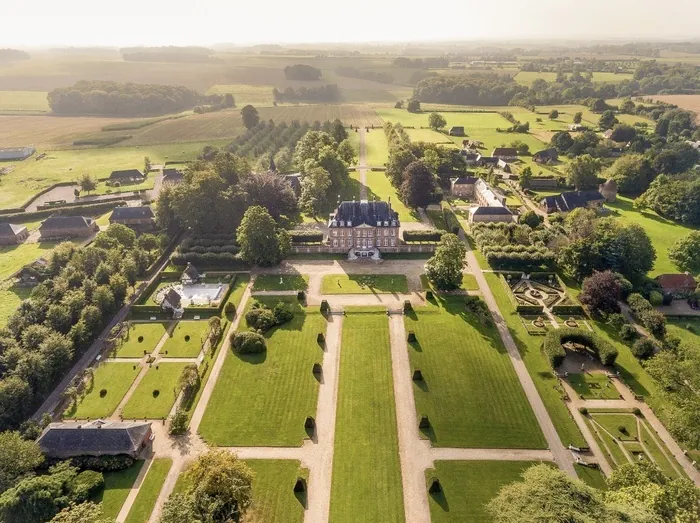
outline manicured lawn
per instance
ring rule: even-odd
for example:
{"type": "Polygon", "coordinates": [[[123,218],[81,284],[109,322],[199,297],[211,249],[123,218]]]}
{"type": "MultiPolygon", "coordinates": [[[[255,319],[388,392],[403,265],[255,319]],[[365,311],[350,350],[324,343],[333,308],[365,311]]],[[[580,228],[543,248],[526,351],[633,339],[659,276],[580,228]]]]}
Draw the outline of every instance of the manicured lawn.
{"type": "Polygon", "coordinates": [[[230,295],[228,302],[233,303],[237,308],[240,303],[243,295],[249,282],[250,276],[247,274],[237,274],[235,280],[233,284],[233,289],[230,295]]]}
{"type": "Polygon", "coordinates": [[[407,278],[403,275],[351,275],[344,274],[340,275],[325,275],[322,281],[321,294],[370,294],[393,293],[407,293],[408,289],[407,278]]]}
{"type": "MultiPolygon", "coordinates": [[[[478,291],[479,287],[474,275],[469,273],[463,274],[462,284],[459,289],[467,290],[471,290],[478,291]]],[[[441,292],[436,290],[430,281],[425,274],[420,275],[423,290],[431,290],[435,292],[441,292]]]]}
{"type": "Polygon", "coordinates": [[[120,358],[140,358],[146,353],[151,353],[156,347],[158,343],[166,332],[168,323],[164,322],[152,322],[148,323],[130,323],[128,338],[116,351],[115,357],[120,358]]]}
{"type": "MultiPolygon", "coordinates": [[[[23,267],[42,257],[47,256],[50,252],[57,244],[57,242],[43,242],[39,243],[23,243],[18,245],[4,246],[0,246],[0,282],[12,276],[23,267]]],[[[4,181],[2,190],[0,193],[4,192],[7,185],[4,181]]]]}
{"type": "MultiPolygon", "coordinates": [[[[652,430],[645,421],[641,426],[640,436],[646,447],[651,457],[654,461],[670,478],[674,479],[680,476],[668,458],[672,459],[678,470],[682,470],[661,440],[657,438],[652,438],[652,430]],[[662,445],[664,450],[662,452],[662,445]]],[[[683,472],[680,477],[686,477],[683,472]]]]}
{"type": "Polygon", "coordinates": [[[92,498],[91,501],[102,504],[103,511],[106,518],[115,519],[119,513],[144,463],[144,460],[138,460],[130,468],[118,471],[110,472],[104,472],[104,479],[105,483],[104,490],[92,498]]]}
{"type": "Polygon", "coordinates": [[[685,318],[681,319],[667,319],[667,333],[680,339],[683,344],[698,344],[700,341],[700,318],[696,319],[690,318],[685,318]],[[690,326],[692,330],[688,330],[688,326],[690,326]]]}
{"type": "Polygon", "coordinates": [[[607,490],[607,486],[604,474],[598,469],[576,464],[573,465],[579,478],[591,487],[601,490],[607,490]]]}
{"type": "Polygon", "coordinates": [[[160,353],[166,358],[177,358],[181,357],[190,358],[194,358],[198,356],[201,351],[203,341],[209,333],[208,321],[204,320],[197,320],[195,321],[182,321],[178,322],[174,330],[161,349],[160,353]]]}
{"type": "MultiPolygon", "coordinates": [[[[365,133],[366,159],[366,166],[383,167],[388,160],[388,144],[383,129],[375,129],[365,133]]],[[[359,145],[358,147],[358,160],[359,158],[359,145]]]]}
{"type": "Polygon", "coordinates": [[[417,342],[408,342],[412,368],[421,370],[425,380],[413,383],[418,416],[428,415],[431,427],[423,432],[435,446],[489,448],[546,448],[546,442],[495,327],[481,325],[475,315],[465,312],[463,297],[446,297],[437,304],[416,308],[415,313],[405,317],[406,330],[415,332],[417,342]]]}
{"type": "Polygon", "coordinates": [[[636,223],[642,226],[649,236],[656,251],[657,257],[654,267],[649,273],[651,277],[664,273],[677,273],[678,269],[668,256],[668,251],[679,239],[684,237],[694,229],[661,217],[651,210],[645,210],[643,213],[633,208],[633,200],[619,195],[616,202],[605,206],[617,211],[617,216],[629,223],[636,223]]]}
{"type": "Polygon", "coordinates": [[[388,319],[384,310],[370,312],[365,309],[355,310],[348,308],[343,327],[333,467],[333,479],[330,520],[336,522],[357,522],[358,507],[362,507],[362,519],[367,521],[404,522],[403,499],[393,387],[388,319]]]}
{"type": "Polygon", "coordinates": [[[152,366],[139,384],[124,408],[123,415],[125,419],[161,419],[168,416],[176,398],[175,388],[186,363],[162,363],[152,366]]]}
{"type": "Polygon", "coordinates": [[[4,327],[10,316],[14,313],[21,303],[24,300],[28,298],[31,292],[31,288],[16,286],[14,285],[5,290],[0,290],[0,328],[4,327]]]}
{"type": "Polygon", "coordinates": [[[308,289],[309,275],[280,275],[258,275],[253,285],[253,291],[281,291],[304,290],[308,289]]]}
{"type": "Polygon", "coordinates": [[[598,423],[617,439],[624,441],[629,441],[636,440],[638,436],[636,417],[632,414],[617,414],[602,413],[591,415],[598,423]],[[618,429],[625,429],[623,431],[618,429]]]}
{"type": "Polygon", "coordinates": [[[79,399],[77,408],[71,406],[65,411],[64,416],[71,419],[101,418],[109,416],[114,412],[134,381],[140,370],[138,366],[134,369],[134,363],[115,363],[111,362],[99,365],[94,371],[93,384],[86,389],[86,395],[79,399]],[[106,394],[102,395],[101,390],[106,390],[106,394]]]}
{"type": "Polygon", "coordinates": [[[615,387],[610,381],[605,374],[599,373],[587,374],[569,374],[567,380],[578,395],[586,399],[620,399],[620,395],[615,387]]]}
{"type": "MultiPolygon", "coordinates": [[[[255,523],[302,523],[304,519],[304,509],[302,502],[306,497],[301,494],[295,494],[293,489],[298,477],[309,478],[306,469],[300,469],[300,463],[295,460],[247,460],[246,463],[255,473],[252,492],[253,504],[246,516],[246,522],[255,523]]],[[[313,486],[307,483],[307,488],[313,488],[313,486]]]]}
{"type": "Polygon", "coordinates": [[[533,380],[557,431],[564,445],[587,446],[586,442],[569,412],[562,398],[563,391],[559,386],[550,366],[541,351],[542,338],[529,335],[512,306],[503,284],[499,279],[498,275],[491,273],[485,273],[484,275],[497,303],[499,309],[519,350],[530,375],[533,380]]]}
{"type": "Polygon", "coordinates": [[[440,481],[443,491],[438,495],[428,494],[432,523],[483,523],[491,520],[486,507],[490,500],[494,498],[505,485],[521,480],[521,474],[537,462],[481,461],[436,461],[434,470],[426,471],[426,481],[436,476],[440,481]]]}
{"type": "Polygon", "coordinates": [[[154,459],[140,488],[136,498],[124,523],[146,523],[149,519],[154,507],[166,477],[172,465],[172,460],[168,458],[154,459]]]}
{"type": "Polygon", "coordinates": [[[397,191],[391,184],[385,173],[381,171],[367,171],[366,175],[366,179],[368,190],[368,200],[377,199],[391,202],[392,209],[398,213],[400,222],[413,222],[420,221],[417,211],[408,207],[399,199],[397,191]]]}
{"type": "MultiPolygon", "coordinates": [[[[313,364],[322,361],[323,351],[316,341],[317,333],[326,331],[326,321],[317,308],[303,309],[294,297],[283,299],[293,307],[295,315],[291,321],[266,333],[267,351],[261,354],[244,355],[228,354],[199,429],[202,436],[210,445],[227,446],[300,446],[307,435],[303,424],[307,416],[315,416],[319,384],[312,374],[313,364]]],[[[258,300],[273,306],[279,301],[279,297],[258,300]]],[[[244,331],[248,328],[244,319],[238,329],[244,331]]]]}

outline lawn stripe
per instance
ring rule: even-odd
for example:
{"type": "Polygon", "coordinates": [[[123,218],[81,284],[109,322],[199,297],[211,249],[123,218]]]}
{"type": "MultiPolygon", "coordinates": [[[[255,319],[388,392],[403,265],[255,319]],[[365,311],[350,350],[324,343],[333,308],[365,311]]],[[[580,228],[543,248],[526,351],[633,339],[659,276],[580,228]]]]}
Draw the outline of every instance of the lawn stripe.
{"type": "Polygon", "coordinates": [[[142,483],[135,500],[124,523],[146,523],[149,519],[154,507],[166,477],[172,465],[172,460],[169,458],[154,459],[148,471],[145,479],[142,483]]]}

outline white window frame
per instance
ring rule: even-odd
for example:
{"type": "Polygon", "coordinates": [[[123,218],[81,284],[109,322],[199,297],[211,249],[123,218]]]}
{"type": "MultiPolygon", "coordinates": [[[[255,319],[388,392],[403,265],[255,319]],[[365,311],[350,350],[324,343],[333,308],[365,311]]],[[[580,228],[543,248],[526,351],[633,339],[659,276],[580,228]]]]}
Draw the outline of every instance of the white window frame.
{"type": "Polygon", "coordinates": [[[338,246],[338,241],[339,240],[335,239],[333,241],[333,246],[336,247],[338,246]]]}
{"type": "Polygon", "coordinates": [[[396,246],[396,242],[395,238],[392,238],[391,241],[391,246],[394,247],[396,246]]]}

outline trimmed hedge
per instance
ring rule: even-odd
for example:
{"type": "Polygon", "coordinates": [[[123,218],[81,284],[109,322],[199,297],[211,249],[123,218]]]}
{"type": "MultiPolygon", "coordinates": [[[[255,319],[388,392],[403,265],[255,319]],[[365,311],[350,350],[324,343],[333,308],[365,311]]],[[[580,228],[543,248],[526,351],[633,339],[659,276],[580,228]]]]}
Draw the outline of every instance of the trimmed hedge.
{"type": "Polygon", "coordinates": [[[188,262],[196,266],[203,267],[236,268],[248,268],[249,264],[236,255],[229,253],[215,253],[211,252],[205,253],[187,252],[189,253],[174,253],[170,259],[173,265],[184,268],[188,262]]]}
{"type": "Polygon", "coordinates": [[[539,314],[543,313],[544,309],[543,305],[523,305],[519,304],[516,306],[516,310],[519,314],[530,315],[539,314]]]}
{"type": "Polygon", "coordinates": [[[320,243],[323,241],[323,233],[312,231],[291,231],[290,234],[291,240],[293,244],[320,243]]]}
{"type": "Polygon", "coordinates": [[[135,460],[131,457],[127,455],[115,455],[113,456],[103,456],[99,457],[93,456],[81,456],[70,458],[71,465],[83,470],[106,471],[114,471],[123,470],[130,467],[134,464],[135,460]]]}
{"type": "Polygon", "coordinates": [[[594,333],[580,329],[563,328],[550,330],[546,335],[543,344],[542,349],[552,368],[560,366],[566,356],[566,352],[562,344],[569,342],[577,343],[585,346],[595,353],[599,360],[605,365],[611,365],[615,362],[618,352],[615,347],[594,333]]]}
{"type": "Polygon", "coordinates": [[[11,223],[19,221],[23,222],[42,219],[51,216],[69,216],[92,215],[101,214],[112,210],[116,207],[122,207],[127,205],[126,201],[120,199],[116,201],[103,202],[92,204],[88,204],[77,206],[59,206],[40,211],[28,212],[0,215],[0,223],[11,223]]]}
{"type": "Polygon", "coordinates": [[[563,316],[567,316],[584,315],[584,311],[582,306],[578,305],[555,305],[551,307],[551,312],[556,315],[563,316]]]}
{"type": "Polygon", "coordinates": [[[444,220],[448,231],[454,234],[458,234],[461,229],[461,226],[457,217],[450,207],[447,203],[443,202],[442,207],[444,220]]]}
{"type": "Polygon", "coordinates": [[[87,201],[62,204],[52,205],[43,205],[37,206],[37,212],[39,212],[60,209],[84,208],[90,206],[105,204],[113,204],[127,199],[131,200],[136,199],[132,196],[126,196],[121,194],[117,194],[109,198],[102,199],[97,202],[89,200],[87,201]]]}
{"type": "Polygon", "coordinates": [[[634,314],[648,331],[654,336],[661,339],[665,338],[666,330],[666,320],[665,316],[654,308],[651,303],[638,293],[634,293],[629,296],[627,301],[634,314]]]}
{"type": "Polygon", "coordinates": [[[446,231],[442,231],[426,229],[427,230],[404,230],[402,234],[403,234],[403,240],[406,242],[420,242],[424,241],[431,242],[439,242],[445,232],[446,231]]]}

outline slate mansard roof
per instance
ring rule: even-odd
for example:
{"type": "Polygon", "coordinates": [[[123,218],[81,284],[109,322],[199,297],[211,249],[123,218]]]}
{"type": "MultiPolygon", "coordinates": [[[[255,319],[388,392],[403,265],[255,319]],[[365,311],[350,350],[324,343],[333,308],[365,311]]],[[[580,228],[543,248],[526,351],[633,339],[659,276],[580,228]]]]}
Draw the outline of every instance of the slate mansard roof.
{"type": "Polygon", "coordinates": [[[473,185],[478,181],[478,177],[467,176],[465,177],[460,177],[453,180],[452,183],[454,185],[473,185]]]}
{"type": "Polygon", "coordinates": [[[347,201],[341,202],[335,213],[331,215],[329,227],[355,227],[361,225],[366,225],[376,227],[399,227],[400,224],[397,212],[393,211],[387,202],[379,201],[363,201],[347,201]]]}
{"type": "Polygon", "coordinates": [[[51,423],[44,430],[39,438],[38,442],[41,449],[46,455],[60,457],[64,456],[133,454],[139,451],[151,428],[151,423],[143,422],[106,422],[99,420],[91,423],[69,422],[51,423]]]}

